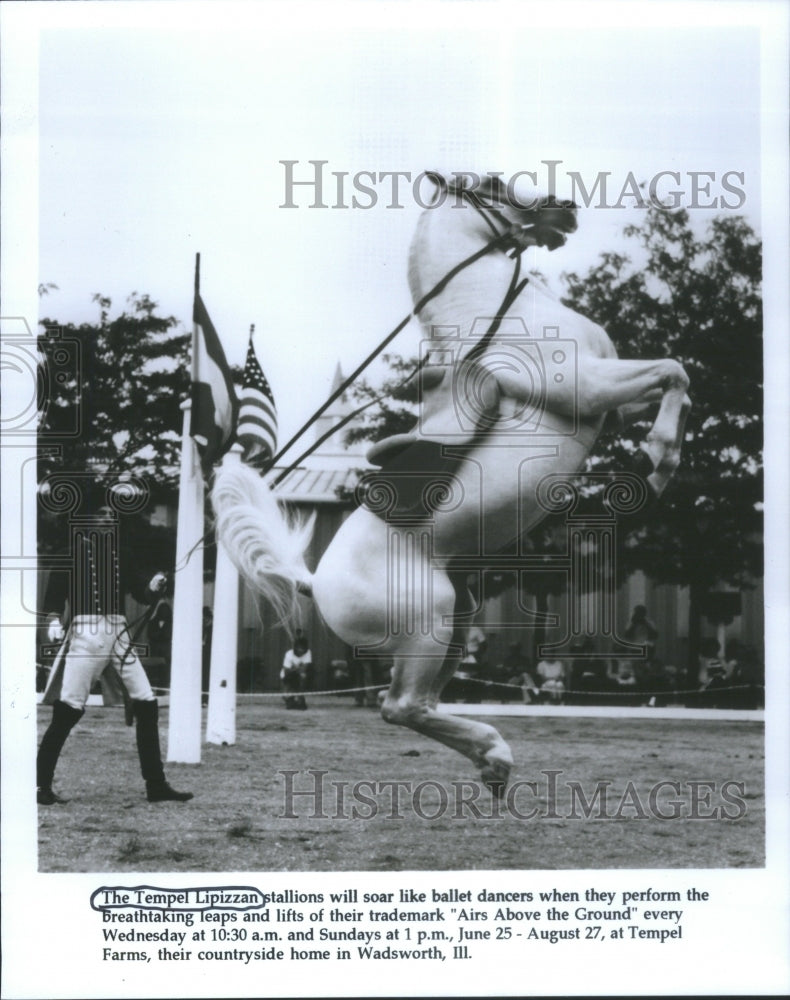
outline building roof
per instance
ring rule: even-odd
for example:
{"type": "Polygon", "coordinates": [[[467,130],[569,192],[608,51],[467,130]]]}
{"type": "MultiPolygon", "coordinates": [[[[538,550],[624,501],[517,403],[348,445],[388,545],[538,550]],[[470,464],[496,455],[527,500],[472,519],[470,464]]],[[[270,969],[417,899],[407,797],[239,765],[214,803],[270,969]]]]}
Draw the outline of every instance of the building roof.
{"type": "MultiPolygon", "coordinates": [[[[283,500],[291,502],[318,503],[340,503],[337,490],[342,487],[353,492],[359,478],[356,468],[309,468],[300,466],[290,472],[283,481],[274,488],[275,493],[283,500]]],[[[271,474],[275,478],[282,470],[275,468],[271,474]]]]}
{"type": "MultiPolygon", "coordinates": [[[[360,425],[357,417],[329,437],[311,454],[301,460],[299,466],[288,473],[284,480],[273,488],[279,499],[290,502],[313,504],[326,503],[337,504],[341,502],[338,496],[338,489],[343,488],[353,492],[359,478],[359,471],[372,468],[365,457],[371,442],[363,440],[346,445],[345,438],[347,431],[360,425]]],[[[343,393],[322,416],[316,420],[314,434],[316,439],[335,426],[352,411],[347,394],[343,393]]],[[[344,376],[339,361],[333,375],[331,394],[343,384],[344,376]]],[[[288,467],[287,458],[283,465],[272,470],[267,478],[275,479],[288,467]]],[[[296,455],[304,445],[300,444],[292,450],[296,455]]]]}

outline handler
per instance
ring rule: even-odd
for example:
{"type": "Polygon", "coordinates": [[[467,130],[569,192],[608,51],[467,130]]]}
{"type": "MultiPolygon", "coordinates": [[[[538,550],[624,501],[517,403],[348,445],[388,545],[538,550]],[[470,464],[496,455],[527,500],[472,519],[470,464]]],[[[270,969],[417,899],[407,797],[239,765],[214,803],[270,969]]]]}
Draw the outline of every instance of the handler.
{"type": "Polygon", "coordinates": [[[60,605],[66,604],[65,614],[50,613],[49,635],[51,640],[63,639],[65,632],[62,622],[71,616],[71,625],[51,675],[43,701],[53,705],[52,720],[42,739],[37,756],[37,801],[39,805],[61,804],[68,801],[54,792],[52,786],[56,765],[69,733],[82,716],[92,685],[103,675],[121,683],[124,699],[131,711],[126,724],[136,723],[136,739],[141,769],[149,802],[175,801],[184,802],[193,798],[193,793],[175,791],[166,780],[161,757],[158,724],[158,705],[143,667],[133,649],[133,639],[122,611],[121,597],[128,592],[144,605],[151,605],[166,588],[167,578],[163,572],[156,572],[145,587],[141,583],[139,570],[129,569],[139,563],[143,553],[130,551],[121,559],[117,542],[116,516],[109,507],[104,507],[73,535],[73,562],[67,595],[54,583],[47,598],[49,607],[53,607],[58,596],[60,605]]]}

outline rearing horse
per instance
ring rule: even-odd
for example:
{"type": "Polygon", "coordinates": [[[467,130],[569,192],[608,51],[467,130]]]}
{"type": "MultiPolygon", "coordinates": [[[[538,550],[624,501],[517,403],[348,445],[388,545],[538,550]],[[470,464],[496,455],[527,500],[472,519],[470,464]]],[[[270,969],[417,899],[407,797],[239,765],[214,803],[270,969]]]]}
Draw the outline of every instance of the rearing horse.
{"type": "Polygon", "coordinates": [[[241,573],[286,617],[294,608],[297,592],[311,593],[325,622],[347,644],[393,658],[392,680],[382,703],[382,718],[440,741],[472,760],[494,795],[503,794],[513,761],[510,747],[491,724],[437,712],[438,698],[459,663],[470,604],[462,574],[453,573],[453,558],[497,552],[547,516],[537,501],[536,487],[548,473],[574,474],[582,468],[609,414],[628,419],[658,405],[653,425],[642,447],[654,466],[647,483],[659,495],[677,466],[688,404],[686,372],[675,360],[621,361],[604,329],[562,305],[537,281],[520,279],[519,256],[530,245],[559,248],[576,228],[575,206],[546,197],[529,210],[507,202],[488,205],[478,193],[450,191],[455,196],[422,213],[410,251],[409,281],[425,337],[420,377],[420,416],[414,432],[379,443],[370,452],[371,461],[383,468],[371,478],[364,501],[341,526],[312,575],[303,561],[311,527],[291,522],[282,512],[271,489],[256,473],[243,466],[219,471],[212,493],[218,533],[241,573]],[[438,500],[430,503],[431,475],[439,480],[438,500]],[[386,512],[376,501],[386,493],[386,512]]]}

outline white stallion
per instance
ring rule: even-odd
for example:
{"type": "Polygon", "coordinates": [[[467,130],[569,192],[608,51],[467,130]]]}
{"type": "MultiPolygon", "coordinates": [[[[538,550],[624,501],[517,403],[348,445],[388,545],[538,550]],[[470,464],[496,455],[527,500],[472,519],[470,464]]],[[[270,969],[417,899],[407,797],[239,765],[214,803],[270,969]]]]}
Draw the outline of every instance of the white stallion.
{"type": "Polygon", "coordinates": [[[577,473],[583,466],[609,413],[627,417],[657,408],[654,424],[642,447],[654,467],[647,483],[659,495],[677,466],[688,404],[686,373],[675,360],[621,361],[604,329],[562,305],[537,282],[520,280],[518,257],[531,244],[557,249],[576,228],[575,206],[546,198],[529,211],[496,199],[496,188],[472,193],[458,192],[421,216],[410,251],[409,282],[426,341],[421,370],[421,411],[415,430],[374,446],[370,459],[383,468],[368,484],[367,499],[344,522],[311,575],[303,559],[311,528],[288,521],[267,484],[246,466],[218,472],[212,495],[219,535],[244,577],[287,618],[299,592],[311,593],[325,622],[347,644],[393,658],[392,681],[382,701],[382,718],[437,740],[470,758],[495,796],[503,793],[513,761],[510,748],[493,725],[436,711],[439,696],[457,667],[464,644],[463,613],[471,607],[462,574],[453,573],[453,558],[494,554],[547,516],[535,497],[537,485],[548,473],[577,473]],[[490,243],[491,247],[441,285],[442,279],[490,243]],[[439,284],[440,292],[422,301],[439,284]]]}

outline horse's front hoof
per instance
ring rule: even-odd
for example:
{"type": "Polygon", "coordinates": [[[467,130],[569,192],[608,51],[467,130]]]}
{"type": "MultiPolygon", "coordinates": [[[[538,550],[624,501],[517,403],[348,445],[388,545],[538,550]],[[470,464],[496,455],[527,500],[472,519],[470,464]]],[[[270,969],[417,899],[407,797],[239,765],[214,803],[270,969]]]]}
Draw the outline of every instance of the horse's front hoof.
{"type": "Polygon", "coordinates": [[[500,799],[504,796],[508,783],[511,765],[503,761],[494,761],[486,764],[481,771],[481,779],[492,795],[496,799],[500,799]]]}

